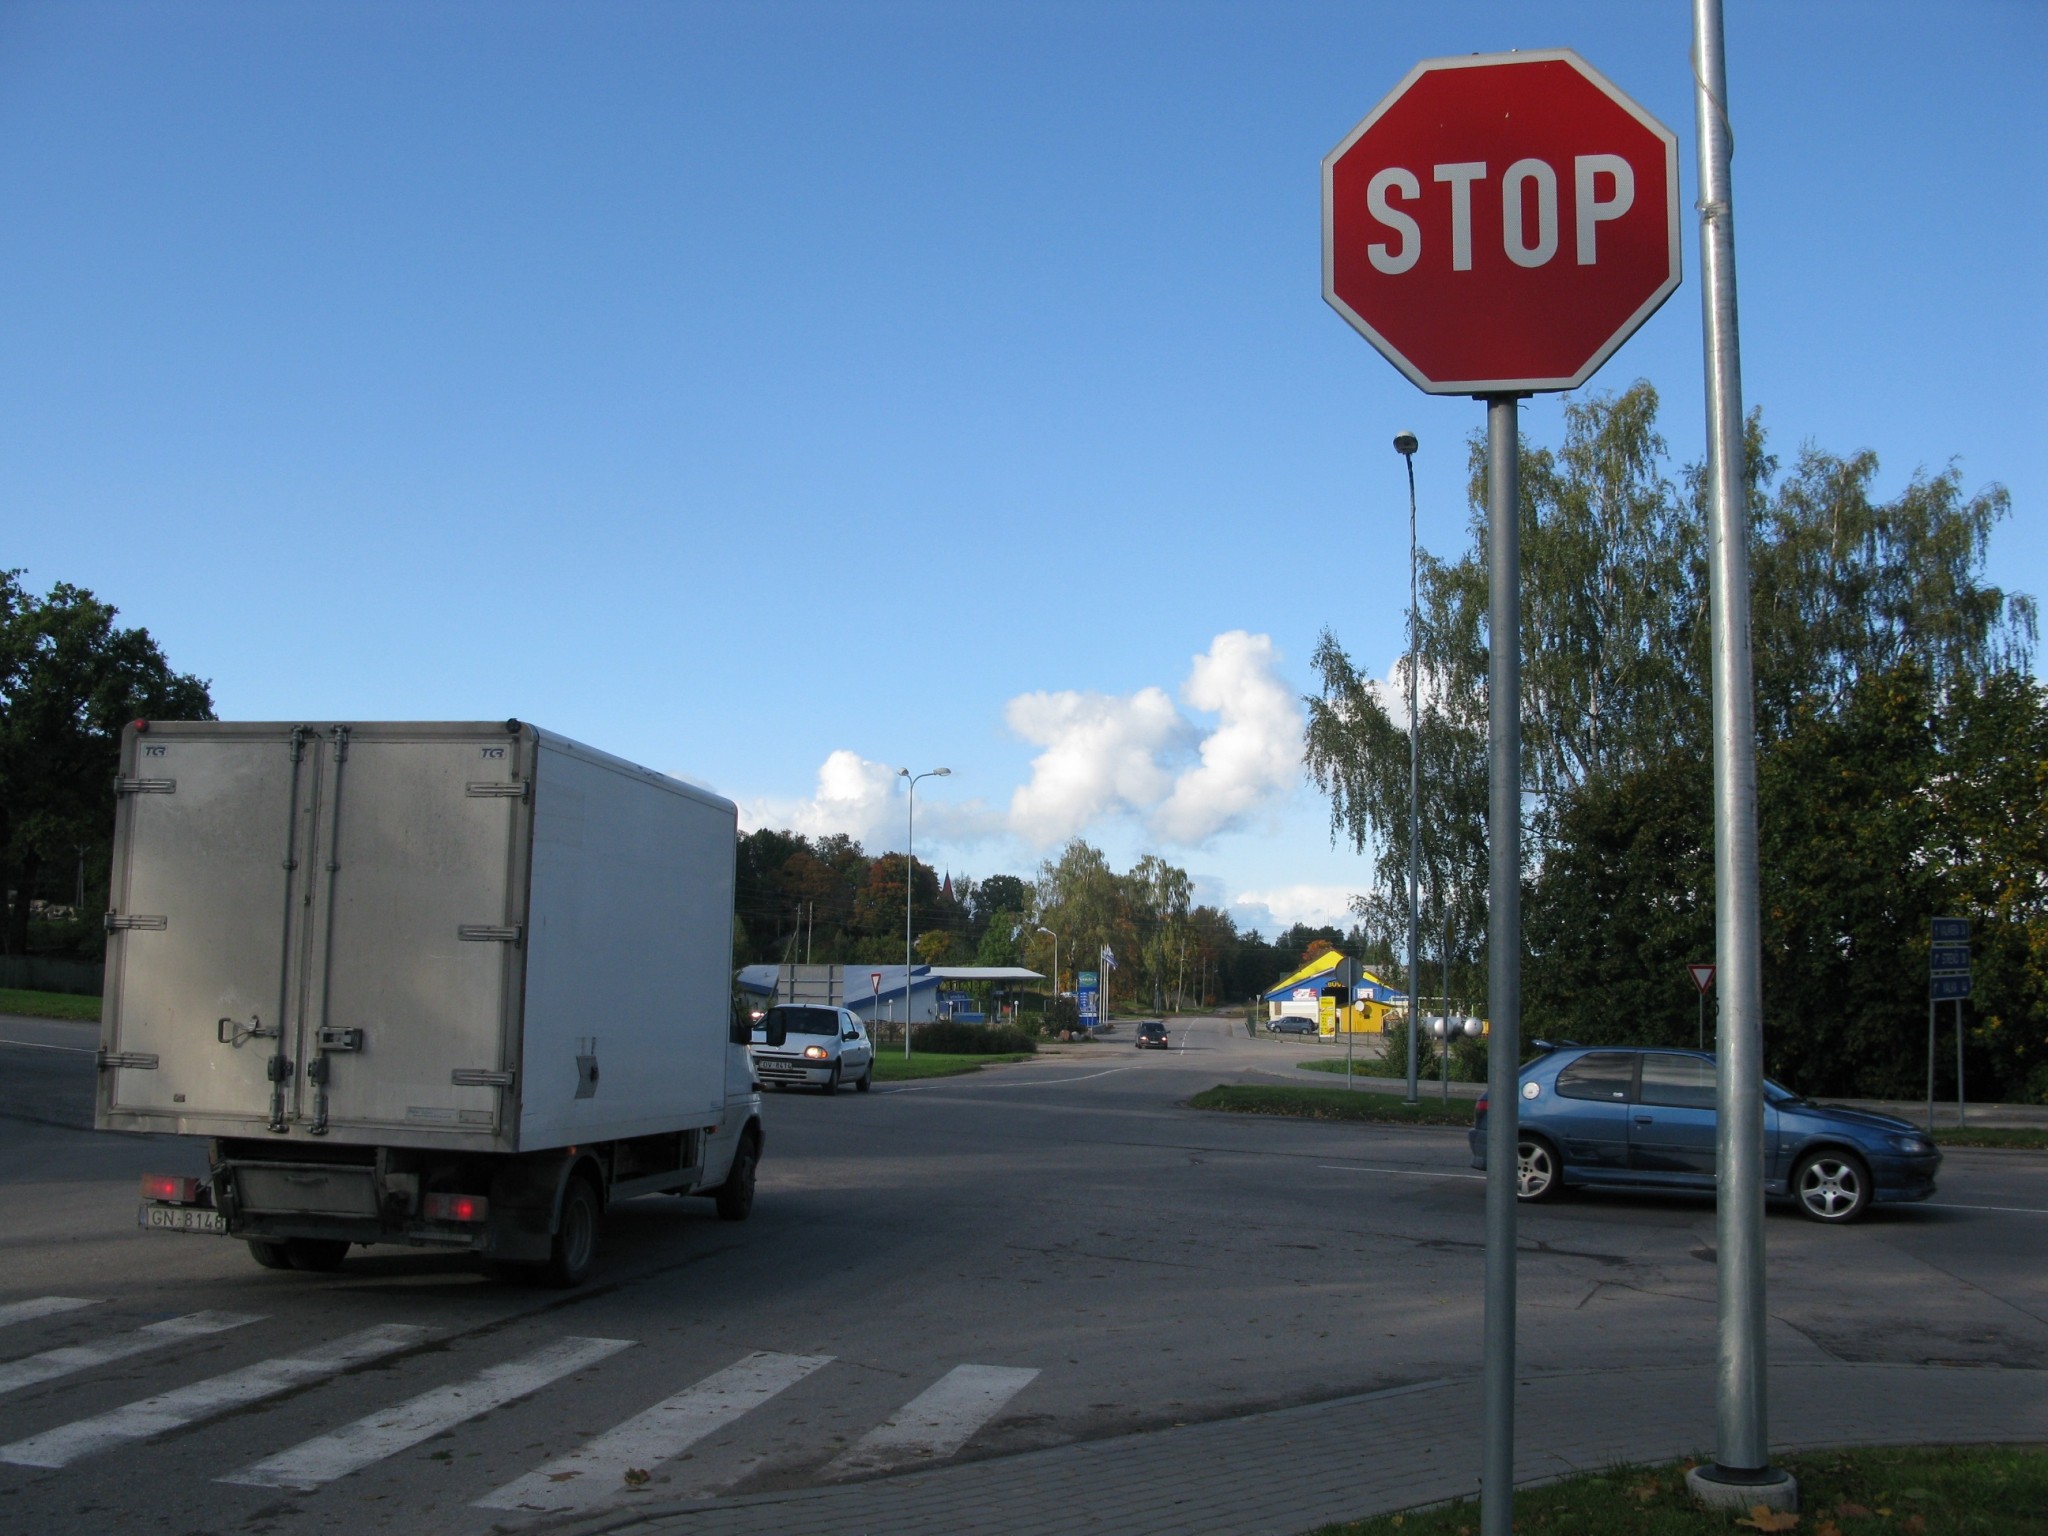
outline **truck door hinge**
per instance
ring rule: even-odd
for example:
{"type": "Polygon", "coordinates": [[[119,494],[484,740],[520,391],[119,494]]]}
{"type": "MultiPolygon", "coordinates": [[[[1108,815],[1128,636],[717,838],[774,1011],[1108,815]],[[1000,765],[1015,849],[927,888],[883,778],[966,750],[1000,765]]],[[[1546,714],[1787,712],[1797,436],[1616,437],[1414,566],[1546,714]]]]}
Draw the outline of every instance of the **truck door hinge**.
{"type": "Polygon", "coordinates": [[[266,1062],[266,1075],[268,1080],[274,1083],[288,1082],[293,1077],[294,1065],[289,1058],[279,1055],[272,1055],[266,1062]]]}
{"type": "Polygon", "coordinates": [[[516,781],[473,781],[466,784],[466,796],[479,798],[510,798],[524,801],[530,798],[531,781],[520,780],[516,781]]]}
{"type": "Polygon", "coordinates": [[[110,932],[143,930],[160,931],[167,929],[167,917],[163,915],[139,914],[118,914],[109,912],[104,919],[105,929],[110,932]]]}
{"type": "Polygon", "coordinates": [[[176,780],[169,778],[147,778],[118,776],[113,780],[116,795],[145,794],[172,794],[176,792],[176,780]]]}
{"type": "Polygon", "coordinates": [[[101,1071],[120,1069],[152,1071],[159,1068],[159,1056],[155,1053],[124,1052],[111,1054],[102,1046],[96,1053],[96,1066],[101,1071]]]}
{"type": "Polygon", "coordinates": [[[473,1086],[510,1088],[516,1080],[516,1073],[508,1070],[466,1069],[454,1069],[451,1073],[451,1084],[455,1086],[473,1086]]]}
{"type": "Polygon", "coordinates": [[[458,939],[467,942],[503,942],[517,945],[521,943],[523,929],[518,925],[473,925],[458,926],[458,939]]]}

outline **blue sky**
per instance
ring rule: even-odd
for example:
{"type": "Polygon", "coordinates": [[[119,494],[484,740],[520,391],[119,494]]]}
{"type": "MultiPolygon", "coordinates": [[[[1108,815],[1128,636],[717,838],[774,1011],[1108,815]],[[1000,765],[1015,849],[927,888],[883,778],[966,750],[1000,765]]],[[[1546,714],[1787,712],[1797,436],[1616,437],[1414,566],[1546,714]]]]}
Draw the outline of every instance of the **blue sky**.
{"type": "MultiPolygon", "coordinates": [[[[1122,864],[1155,847],[1254,923],[1325,917],[1365,878],[1288,754],[1312,645],[1324,624],[1379,673],[1401,650],[1407,504],[1392,434],[1416,430],[1424,544],[1451,552],[1464,540],[1463,444],[1482,408],[1418,394],[1320,299],[1319,158],[1423,56],[1570,45],[1680,134],[1687,282],[1590,387],[1654,381],[1676,460],[1698,457],[1702,432],[1688,8],[1682,4],[1039,4],[8,4],[0,5],[0,474],[8,566],[90,587],[151,630],[232,718],[527,718],[733,795],[751,818],[902,844],[894,766],[953,768],[919,788],[918,853],[962,873],[1027,872],[1064,835],[1088,835],[1122,864]]],[[[1967,485],[2006,484],[2016,509],[1991,546],[1994,581],[2048,593],[2048,433],[2042,432],[2048,6],[1729,3],[1728,24],[1745,388],[1781,448],[1876,449],[1886,492],[1954,457],[1967,485]]],[[[1555,442],[1560,407],[1545,397],[1526,410],[1529,435],[1555,442]]]]}

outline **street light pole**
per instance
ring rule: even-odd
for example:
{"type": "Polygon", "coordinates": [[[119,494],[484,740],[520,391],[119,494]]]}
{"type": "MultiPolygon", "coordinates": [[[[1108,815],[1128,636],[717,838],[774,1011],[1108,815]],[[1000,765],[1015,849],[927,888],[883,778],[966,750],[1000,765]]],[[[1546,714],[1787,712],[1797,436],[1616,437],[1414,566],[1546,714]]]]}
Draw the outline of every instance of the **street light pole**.
{"type": "Polygon", "coordinates": [[[1053,965],[1052,969],[1053,997],[1055,1003],[1060,996],[1060,985],[1058,955],[1059,935],[1048,927],[1039,925],[1036,932],[1049,935],[1053,940],[1053,965]]]}
{"type": "Polygon", "coordinates": [[[1407,1032],[1407,1103],[1418,1104],[1419,969],[1419,722],[1418,711],[1419,625],[1418,543],[1413,456],[1420,444],[1414,433],[1403,431],[1394,438],[1394,446],[1405,462],[1410,500],[1410,555],[1411,593],[1408,666],[1408,702],[1411,770],[1409,832],[1408,905],[1408,958],[1409,1026],[1407,1032]]]}
{"type": "Polygon", "coordinates": [[[906,843],[906,920],[904,992],[905,1012],[904,1056],[907,1060],[911,1054],[911,974],[913,955],[912,930],[914,891],[914,796],[916,783],[922,778],[949,776],[951,769],[943,767],[914,775],[907,768],[899,769],[899,776],[908,779],[908,797],[906,843]]]}

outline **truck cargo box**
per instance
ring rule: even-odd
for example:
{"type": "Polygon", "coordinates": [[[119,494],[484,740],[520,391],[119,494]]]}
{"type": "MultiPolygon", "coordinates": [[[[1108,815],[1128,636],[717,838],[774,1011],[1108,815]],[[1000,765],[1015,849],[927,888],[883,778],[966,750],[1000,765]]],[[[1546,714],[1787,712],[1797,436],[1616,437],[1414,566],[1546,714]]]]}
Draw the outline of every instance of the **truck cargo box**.
{"type": "Polygon", "coordinates": [[[514,1154],[715,1126],[726,1109],[735,810],[731,801],[515,720],[495,723],[363,724],[136,723],[122,739],[96,1123],[103,1129],[332,1144],[514,1154]]]}

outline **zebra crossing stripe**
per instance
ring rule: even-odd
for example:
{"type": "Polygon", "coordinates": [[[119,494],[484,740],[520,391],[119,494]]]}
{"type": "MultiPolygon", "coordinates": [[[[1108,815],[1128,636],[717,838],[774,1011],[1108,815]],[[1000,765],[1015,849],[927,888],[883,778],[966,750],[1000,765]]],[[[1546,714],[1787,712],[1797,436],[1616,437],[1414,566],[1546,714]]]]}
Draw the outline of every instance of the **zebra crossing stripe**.
{"type": "Polygon", "coordinates": [[[966,1364],[956,1367],[828,1465],[823,1473],[827,1479],[841,1479],[896,1470],[909,1465],[928,1464],[951,1456],[1039,1374],[1039,1370],[966,1364]]]}
{"type": "Polygon", "coordinates": [[[477,1502],[475,1508],[569,1513],[611,1502],[628,1491],[623,1478],[630,1468],[646,1469],[674,1458],[693,1445],[829,1363],[833,1357],[792,1355],[760,1350],[629,1419],[558,1460],[498,1488],[477,1502]]]}
{"type": "Polygon", "coordinates": [[[296,1356],[275,1358],[161,1394],[0,1447],[0,1463],[57,1469],[89,1454],[120,1443],[147,1439],[239,1406],[261,1400],[413,1346],[432,1336],[430,1328],[388,1323],[367,1329],[296,1356]]]}
{"type": "Polygon", "coordinates": [[[528,1395],[546,1385],[631,1346],[631,1340],[571,1337],[554,1342],[519,1360],[488,1368],[466,1381],[425,1393],[393,1408],[373,1413],[335,1432],[312,1439],[216,1481],[240,1485],[311,1490],[407,1448],[485,1412],[528,1395]]]}
{"type": "Polygon", "coordinates": [[[215,1311],[202,1311],[144,1326],[131,1333],[95,1343],[57,1348],[0,1365],[0,1395],[117,1361],[190,1338],[226,1331],[263,1320],[259,1316],[215,1311]]]}
{"type": "Polygon", "coordinates": [[[56,1296],[48,1296],[0,1305],[0,1327],[75,1310],[97,1304],[94,1300],[56,1296]]]}

